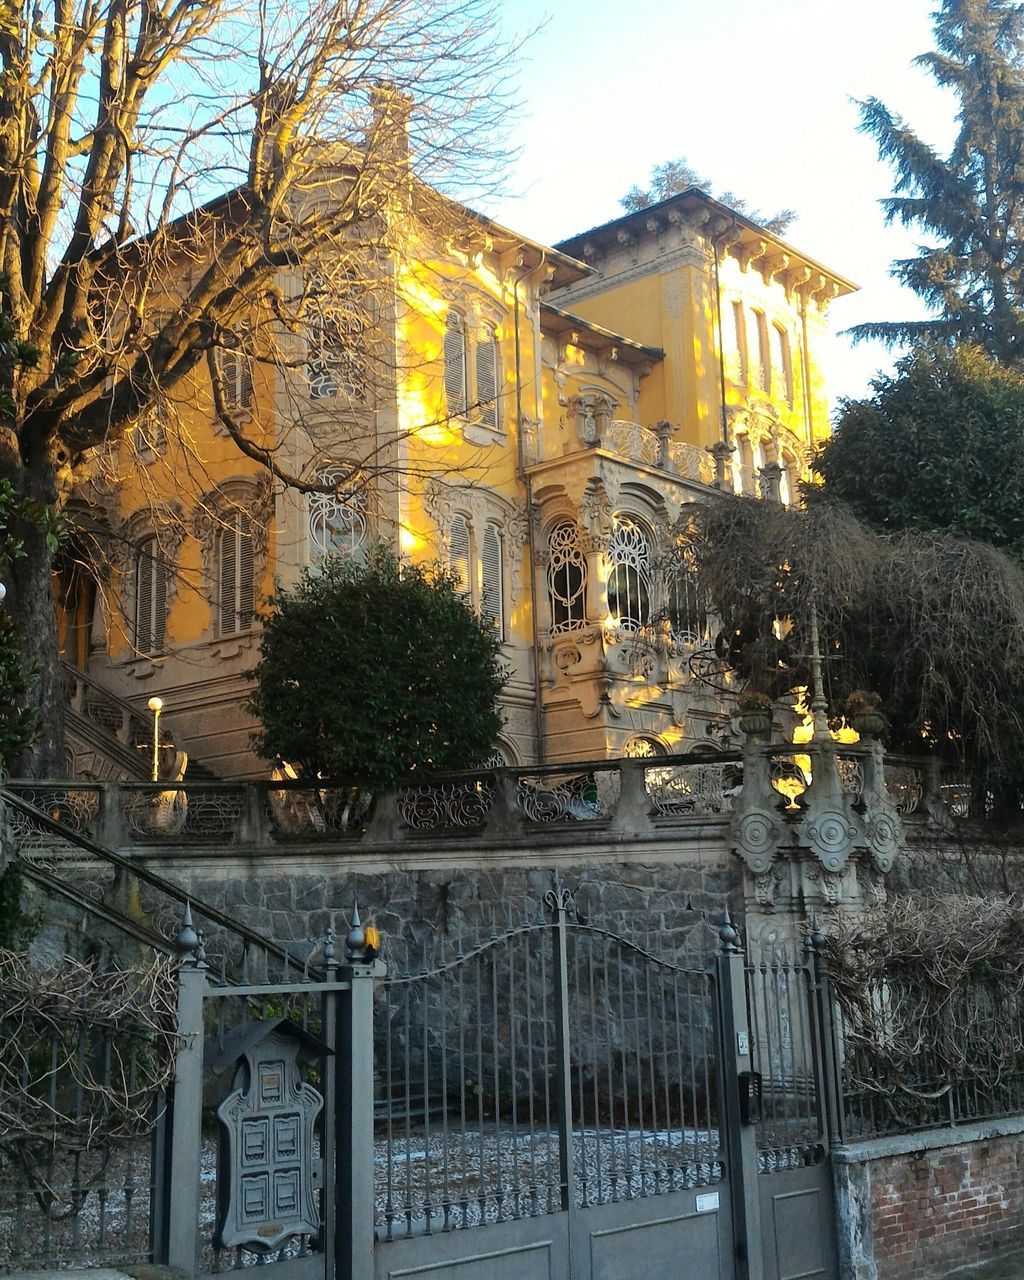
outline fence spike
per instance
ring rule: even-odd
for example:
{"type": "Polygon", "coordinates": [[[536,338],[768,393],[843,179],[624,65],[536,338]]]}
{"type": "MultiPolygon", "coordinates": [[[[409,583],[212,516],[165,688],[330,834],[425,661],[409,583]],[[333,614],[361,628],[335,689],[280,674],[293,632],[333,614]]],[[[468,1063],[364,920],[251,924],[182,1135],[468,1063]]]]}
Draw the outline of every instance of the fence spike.
{"type": "Polygon", "coordinates": [[[739,934],[732,921],[728,906],[724,912],[723,920],[718,932],[722,951],[726,953],[734,953],[739,951],[739,934]]]}

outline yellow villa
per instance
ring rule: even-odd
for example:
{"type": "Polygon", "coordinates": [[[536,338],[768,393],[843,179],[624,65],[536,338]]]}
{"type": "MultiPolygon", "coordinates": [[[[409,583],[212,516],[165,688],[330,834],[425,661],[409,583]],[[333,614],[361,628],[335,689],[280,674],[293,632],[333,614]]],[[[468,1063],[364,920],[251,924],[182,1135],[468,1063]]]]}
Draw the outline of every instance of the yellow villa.
{"type": "MultiPolygon", "coordinates": [[[[457,231],[437,226],[442,197],[412,193],[401,218],[402,252],[372,266],[354,288],[373,294],[373,322],[342,329],[328,317],[287,338],[288,360],[262,361],[226,348],[217,355],[220,405],[205,365],[124,440],[105,452],[75,500],[76,543],[58,582],[69,706],[69,771],[80,778],[148,776],[149,702],[159,698],[168,743],[160,768],[169,776],[182,766],[230,779],[267,773],[248,748],[249,722],[240,708],[258,652],[260,600],[332,551],[358,557],[375,538],[393,544],[408,558],[448,563],[469,601],[500,632],[511,677],[504,696],[505,729],[495,751],[512,765],[677,751],[708,755],[735,741],[729,701],[693,677],[691,659],[709,641],[707,618],[685,575],[665,570],[665,554],[686,504],[723,488],[790,503],[813,448],[829,431],[820,350],[829,304],[854,286],[762,228],[695,189],[551,247],[461,210],[457,231]],[[306,487],[285,486],[239,449],[224,421],[232,414],[248,423],[282,469],[306,487]]],[[[314,299],[316,264],[307,265],[290,282],[314,299]]]]}

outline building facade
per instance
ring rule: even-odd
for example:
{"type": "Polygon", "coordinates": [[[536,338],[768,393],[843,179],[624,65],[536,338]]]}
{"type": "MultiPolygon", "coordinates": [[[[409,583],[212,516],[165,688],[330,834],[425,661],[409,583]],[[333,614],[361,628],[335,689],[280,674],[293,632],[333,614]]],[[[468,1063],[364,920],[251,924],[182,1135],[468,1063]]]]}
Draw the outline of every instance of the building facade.
{"type": "Polygon", "coordinates": [[[710,621],[677,553],[688,504],[721,489],[789,502],[829,424],[820,350],[829,304],[854,286],[715,200],[694,189],[549,248],[469,213],[439,231],[439,198],[411,196],[399,219],[401,252],[374,261],[354,290],[373,297],[359,322],[342,326],[327,306],[317,320],[312,263],[281,283],[312,298],[306,332],[287,335],[273,361],[225,346],[212,373],[197,371],[125,439],[102,453],[74,503],[75,542],[58,584],[70,702],[69,767],[76,776],[128,776],[145,753],[146,703],[158,696],[174,751],[164,752],[168,772],[188,758],[220,777],[253,777],[268,771],[250,752],[243,702],[258,654],[260,602],[331,552],[360,557],[373,540],[385,541],[411,560],[441,561],[452,570],[467,599],[500,633],[511,674],[504,696],[505,729],[496,749],[512,765],[677,751],[711,754],[734,741],[728,696],[693,678],[694,659],[712,640],[710,621]],[[230,422],[244,421],[278,467],[303,485],[286,485],[238,448],[230,422]]]}

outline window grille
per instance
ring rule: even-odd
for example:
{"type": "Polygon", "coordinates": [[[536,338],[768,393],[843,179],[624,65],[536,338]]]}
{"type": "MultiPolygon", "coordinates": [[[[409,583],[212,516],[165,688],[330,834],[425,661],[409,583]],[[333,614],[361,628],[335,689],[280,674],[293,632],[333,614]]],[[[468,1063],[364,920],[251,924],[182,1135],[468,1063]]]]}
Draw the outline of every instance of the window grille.
{"type": "Polygon", "coordinates": [[[676,643],[697,647],[710,643],[712,629],[709,614],[709,603],[705,594],[698,589],[693,568],[689,561],[689,554],[684,550],[682,558],[670,567],[667,585],[667,610],[672,636],[676,643]]]}
{"type": "Polygon", "coordinates": [[[318,561],[331,554],[339,554],[358,561],[365,549],[367,538],[367,525],[364,495],[360,492],[347,494],[336,489],[350,476],[348,470],[338,466],[328,466],[317,471],[316,480],[322,484],[335,486],[334,492],[313,492],[308,495],[310,560],[318,561]]]}
{"type": "Polygon", "coordinates": [[[579,529],[574,522],[566,521],[552,528],[548,541],[548,560],[547,579],[549,603],[553,633],[562,633],[584,626],[586,621],[587,560],[580,545],[579,529]]]}
{"type": "Polygon", "coordinates": [[[608,553],[610,568],[607,593],[609,612],[621,628],[631,631],[639,630],[650,622],[650,594],[651,584],[650,545],[647,535],[637,523],[627,516],[615,516],[608,553]]]}
{"type": "Polygon", "coordinates": [[[253,400],[253,378],[251,362],[247,354],[234,350],[220,350],[218,360],[219,372],[225,404],[229,410],[242,410],[251,407],[253,400]]]}
{"type": "Polygon", "coordinates": [[[364,385],[364,349],[366,325],[362,299],[353,286],[346,293],[344,283],[340,287],[344,296],[336,306],[328,300],[326,285],[315,283],[311,289],[308,331],[309,358],[308,371],[310,398],[335,398],[343,391],[353,396],[360,396],[364,385]]]}
{"type": "Polygon", "coordinates": [[[454,580],[456,593],[465,603],[470,604],[472,600],[472,588],[470,572],[470,540],[468,523],[465,517],[457,513],[451,517],[449,548],[449,570],[454,580]]]}
{"type": "Polygon", "coordinates": [[[225,516],[225,524],[218,536],[219,614],[219,634],[227,635],[245,631],[251,627],[255,611],[255,583],[254,544],[251,519],[246,512],[237,511],[225,516]]]}
{"type": "Polygon", "coordinates": [[[466,373],[467,359],[465,323],[461,314],[453,310],[448,310],[444,340],[444,384],[448,416],[455,417],[465,414],[467,402],[467,384],[466,373]]]}
{"type": "Polygon", "coordinates": [[[488,522],[485,526],[484,532],[482,558],[482,577],[481,616],[493,627],[499,638],[504,639],[502,539],[500,531],[494,523],[488,522]]]}
{"type": "Polygon", "coordinates": [[[498,352],[496,336],[493,329],[485,328],[476,347],[475,356],[476,399],[478,404],[479,421],[483,425],[496,429],[499,425],[498,384],[498,352]]]}
{"type": "Polygon", "coordinates": [[[137,545],[135,557],[135,644],[139,654],[153,654],[162,652],[165,646],[167,599],[167,568],[155,537],[150,537],[137,545]]]}
{"type": "Polygon", "coordinates": [[[623,751],[623,757],[630,759],[645,759],[662,756],[666,754],[664,746],[658,740],[648,737],[638,735],[631,738],[626,742],[623,751]]]}

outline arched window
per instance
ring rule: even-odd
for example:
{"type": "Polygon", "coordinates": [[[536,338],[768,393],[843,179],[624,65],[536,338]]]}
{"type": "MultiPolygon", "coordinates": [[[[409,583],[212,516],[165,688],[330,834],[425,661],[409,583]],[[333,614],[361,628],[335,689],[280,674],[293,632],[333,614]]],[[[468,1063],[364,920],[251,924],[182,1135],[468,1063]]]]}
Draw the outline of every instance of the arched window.
{"type": "Polygon", "coordinates": [[[234,511],[224,516],[224,523],[217,536],[217,554],[219,597],[218,606],[219,634],[223,636],[245,631],[251,627],[255,611],[254,541],[251,517],[246,512],[234,511]]]}
{"type": "Polygon", "coordinates": [[[139,653],[146,655],[160,653],[164,650],[166,635],[167,587],[168,580],[167,566],[155,537],[149,537],[137,545],[135,553],[135,646],[139,653]]]}
{"type": "Polygon", "coordinates": [[[485,326],[476,345],[475,352],[476,397],[480,424],[497,429],[499,424],[498,381],[498,346],[495,332],[493,328],[485,326]]]}
{"type": "Polygon", "coordinates": [[[482,618],[492,626],[500,639],[504,639],[504,630],[502,540],[501,532],[493,522],[486,522],[484,529],[481,563],[481,601],[480,610],[482,618]]]}
{"type": "Polygon", "coordinates": [[[644,759],[664,756],[666,752],[662,743],[656,739],[642,735],[638,735],[629,739],[626,743],[623,750],[623,756],[628,759],[644,759]]]}
{"type": "Polygon", "coordinates": [[[448,416],[457,417],[465,414],[467,403],[467,349],[465,321],[462,315],[454,310],[448,310],[444,340],[444,384],[448,416]]]}
{"type": "Polygon", "coordinates": [[[613,521],[612,537],[608,550],[610,568],[607,592],[609,613],[624,630],[638,630],[650,622],[650,598],[651,576],[649,539],[644,530],[631,517],[616,515],[613,521]]]}
{"type": "Polygon", "coordinates": [[[365,393],[367,309],[365,297],[353,280],[338,279],[330,282],[315,280],[311,286],[307,325],[309,393],[312,398],[334,398],[343,391],[356,398],[365,393]]]}
{"type": "Polygon", "coordinates": [[[339,554],[355,560],[360,559],[365,549],[367,537],[367,525],[365,509],[365,495],[361,492],[347,494],[337,488],[350,478],[350,470],[339,466],[327,466],[317,471],[315,480],[325,485],[335,486],[334,492],[313,492],[308,495],[310,561],[316,562],[331,554],[339,554]]]}
{"type": "Polygon", "coordinates": [[[456,594],[467,604],[472,604],[471,551],[469,528],[466,517],[456,512],[451,518],[449,544],[449,570],[454,580],[456,594]]]}
{"type": "Polygon", "coordinates": [[[571,521],[564,521],[553,527],[548,538],[548,554],[547,585],[553,633],[569,632],[586,624],[586,611],[587,560],[580,545],[578,525],[571,521]]]}

